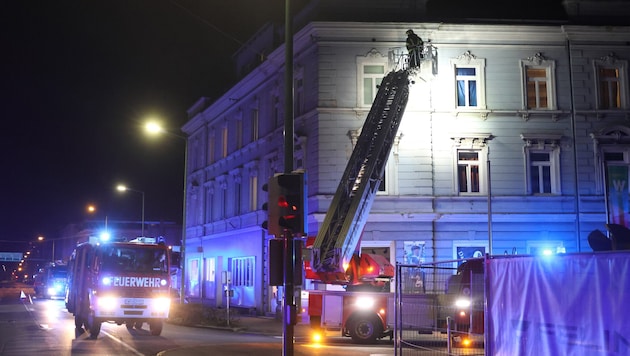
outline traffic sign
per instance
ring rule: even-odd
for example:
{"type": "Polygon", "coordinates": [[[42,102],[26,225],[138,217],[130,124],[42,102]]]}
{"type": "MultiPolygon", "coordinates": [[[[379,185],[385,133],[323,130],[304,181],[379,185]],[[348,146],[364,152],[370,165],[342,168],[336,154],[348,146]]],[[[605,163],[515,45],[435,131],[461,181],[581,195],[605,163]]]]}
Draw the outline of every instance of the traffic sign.
{"type": "Polygon", "coordinates": [[[0,262],[20,262],[22,259],[23,254],[19,252],[0,252],[0,262]]]}

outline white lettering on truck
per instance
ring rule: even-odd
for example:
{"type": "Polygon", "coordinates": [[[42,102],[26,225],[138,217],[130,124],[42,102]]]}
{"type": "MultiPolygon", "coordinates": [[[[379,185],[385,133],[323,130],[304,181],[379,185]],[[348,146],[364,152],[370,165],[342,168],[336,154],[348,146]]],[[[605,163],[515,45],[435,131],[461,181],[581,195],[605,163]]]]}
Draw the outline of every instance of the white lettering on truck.
{"type": "Polygon", "coordinates": [[[161,282],[160,284],[161,278],[143,277],[113,277],[113,286],[120,287],[161,287],[161,282]]]}

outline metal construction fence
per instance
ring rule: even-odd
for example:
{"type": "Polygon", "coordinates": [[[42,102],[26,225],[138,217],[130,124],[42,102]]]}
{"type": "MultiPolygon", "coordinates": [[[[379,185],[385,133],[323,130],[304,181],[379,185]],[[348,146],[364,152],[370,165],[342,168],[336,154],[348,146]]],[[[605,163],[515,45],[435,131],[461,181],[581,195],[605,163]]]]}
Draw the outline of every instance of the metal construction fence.
{"type": "Polygon", "coordinates": [[[485,299],[485,258],[443,261],[418,265],[397,265],[396,276],[395,355],[485,355],[484,333],[485,319],[484,311],[485,299]]]}

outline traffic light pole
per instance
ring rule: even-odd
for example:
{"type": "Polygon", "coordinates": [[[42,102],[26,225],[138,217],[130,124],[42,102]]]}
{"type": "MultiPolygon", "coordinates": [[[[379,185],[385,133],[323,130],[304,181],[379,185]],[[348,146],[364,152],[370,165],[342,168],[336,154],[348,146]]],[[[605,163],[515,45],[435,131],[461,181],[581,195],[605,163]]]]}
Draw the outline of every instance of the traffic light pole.
{"type": "Polygon", "coordinates": [[[289,230],[285,230],[284,235],[284,288],[285,292],[284,297],[283,324],[283,356],[293,356],[294,347],[294,328],[296,316],[296,308],[294,278],[294,265],[295,252],[294,245],[295,241],[294,238],[289,230]]]}
{"type": "MultiPolygon", "coordinates": [[[[288,174],[293,171],[293,152],[294,148],[293,141],[294,124],[293,95],[293,30],[291,4],[291,0],[285,0],[285,93],[284,138],[284,173],[288,174]]],[[[284,291],[283,336],[283,356],[293,356],[294,352],[294,330],[295,312],[294,263],[295,259],[294,238],[290,230],[284,230],[284,291]]]]}

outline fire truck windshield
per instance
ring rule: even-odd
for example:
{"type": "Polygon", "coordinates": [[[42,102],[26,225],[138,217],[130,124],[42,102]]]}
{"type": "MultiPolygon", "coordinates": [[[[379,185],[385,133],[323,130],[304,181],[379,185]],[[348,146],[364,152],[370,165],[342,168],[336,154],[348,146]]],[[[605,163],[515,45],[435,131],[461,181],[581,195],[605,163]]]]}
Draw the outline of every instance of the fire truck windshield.
{"type": "Polygon", "coordinates": [[[168,273],[167,257],[165,249],[155,248],[148,248],[145,246],[133,246],[127,245],[123,246],[117,245],[107,245],[102,247],[101,253],[97,258],[101,261],[98,261],[103,271],[109,272],[113,272],[168,273]]]}

